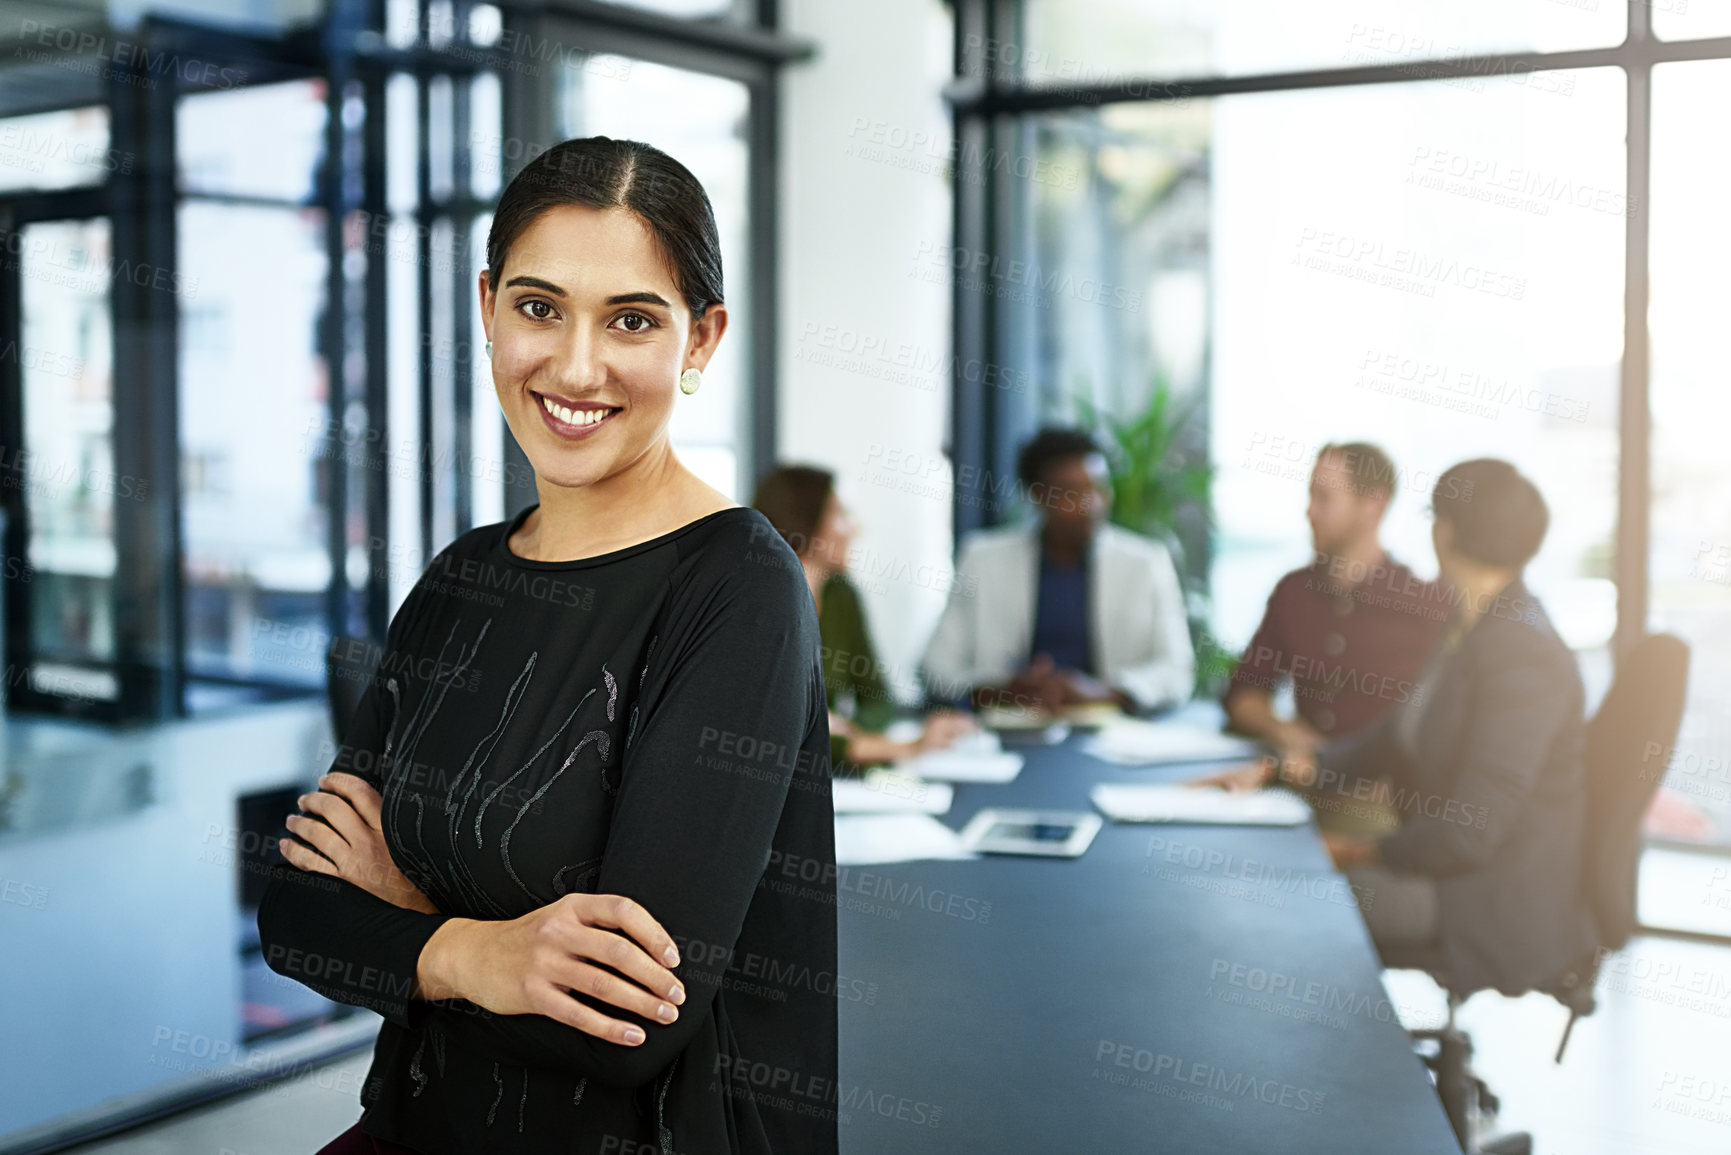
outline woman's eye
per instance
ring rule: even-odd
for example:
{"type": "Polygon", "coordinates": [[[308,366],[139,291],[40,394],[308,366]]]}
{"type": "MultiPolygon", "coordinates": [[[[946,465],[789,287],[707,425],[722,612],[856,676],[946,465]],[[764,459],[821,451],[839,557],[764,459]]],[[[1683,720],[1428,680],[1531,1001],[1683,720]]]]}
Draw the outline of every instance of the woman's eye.
{"type": "Polygon", "coordinates": [[[627,332],[636,333],[646,332],[653,326],[653,322],[643,314],[633,313],[628,313],[621,316],[618,322],[627,332]]]}
{"type": "Polygon", "coordinates": [[[532,300],[521,304],[520,309],[529,311],[528,315],[537,320],[547,320],[554,316],[554,310],[547,302],[539,300],[532,300]]]}

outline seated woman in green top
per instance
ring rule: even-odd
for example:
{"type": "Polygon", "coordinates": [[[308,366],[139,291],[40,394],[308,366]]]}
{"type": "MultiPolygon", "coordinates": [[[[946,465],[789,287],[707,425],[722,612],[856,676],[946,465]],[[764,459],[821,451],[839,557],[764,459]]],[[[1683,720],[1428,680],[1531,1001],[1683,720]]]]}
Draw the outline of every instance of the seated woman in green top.
{"type": "Polygon", "coordinates": [[[950,745],[958,736],[976,728],[970,716],[954,711],[939,711],[929,716],[917,741],[895,742],[881,733],[894,718],[897,706],[885,682],[871,639],[859,593],[846,576],[848,547],[855,528],[834,490],[834,476],[830,471],[808,466],[781,466],[759,483],[753,504],[788,542],[802,563],[818,612],[826,693],[830,712],[832,766],[837,774],[858,773],[862,765],[897,761],[950,745]]]}

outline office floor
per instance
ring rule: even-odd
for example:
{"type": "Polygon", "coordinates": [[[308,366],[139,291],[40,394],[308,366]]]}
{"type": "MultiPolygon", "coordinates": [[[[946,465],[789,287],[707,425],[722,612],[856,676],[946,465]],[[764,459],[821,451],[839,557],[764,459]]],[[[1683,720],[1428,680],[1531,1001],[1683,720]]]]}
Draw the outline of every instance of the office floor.
{"type": "MultiPolygon", "coordinates": [[[[1486,993],[1470,1001],[1460,1018],[1475,1039],[1477,1070],[1503,1098],[1502,1126],[1533,1131],[1538,1155],[1704,1155],[1731,1150],[1731,1073],[1723,1057],[1731,1052],[1731,949],[1662,939],[1640,939],[1609,963],[1599,983],[1599,1011],[1578,1024],[1561,1068],[1551,1061],[1565,1016],[1558,1005],[1539,995],[1513,1000],[1486,993]]],[[[73,1149],[73,1155],[309,1155],[358,1118],[358,1091],[371,1054],[364,1051],[291,1080],[225,1100],[129,1133],[73,1149]]],[[[1406,1019],[1442,1014],[1441,996],[1425,976],[1397,971],[1387,976],[1391,997],[1406,1019]]]]}

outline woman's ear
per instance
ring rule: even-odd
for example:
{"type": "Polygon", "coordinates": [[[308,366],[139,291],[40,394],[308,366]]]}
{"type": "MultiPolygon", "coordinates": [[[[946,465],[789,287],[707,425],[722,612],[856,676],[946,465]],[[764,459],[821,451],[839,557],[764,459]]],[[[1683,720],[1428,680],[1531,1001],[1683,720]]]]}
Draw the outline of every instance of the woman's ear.
{"type": "Polygon", "coordinates": [[[691,329],[686,356],[687,365],[704,370],[713,356],[729,321],[725,303],[717,302],[710,305],[701,317],[694,322],[691,329]]]}
{"type": "Polygon", "coordinates": [[[484,269],[478,273],[477,282],[480,314],[486,341],[493,339],[491,331],[493,320],[494,294],[490,285],[488,270],[484,269]]]}

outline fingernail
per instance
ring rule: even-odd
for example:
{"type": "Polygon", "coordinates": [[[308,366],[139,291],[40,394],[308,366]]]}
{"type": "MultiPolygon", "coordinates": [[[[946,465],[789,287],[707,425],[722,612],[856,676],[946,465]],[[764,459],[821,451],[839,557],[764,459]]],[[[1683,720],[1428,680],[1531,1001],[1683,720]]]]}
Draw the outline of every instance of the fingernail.
{"type": "Polygon", "coordinates": [[[679,965],[679,954],[675,947],[669,946],[664,952],[663,956],[665,965],[669,967],[673,967],[679,965]]]}
{"type": "Polygon", "coordinates": [[[659,1004],[657,1011],[657,1018],[664,1022],[671,1022],[677,1018],[678,1012],[676,1008],[667,1004],[659,1004]]]}
{"type": "Polygon", "coordinates": [[[683,987],[679,985],[675,985],[672,989],[669,996],[670,1001],[676,1004],[681,1004],[685,1001],[686,995],[683,987]]]}
{"type": "Polygon", "coordinates": [[[641,1043],[644,1039],[644,1034],[642,1030],[634,1026],[626,1028],[625,1035],[626,1042],[633,1045],[641,1043]]]}

